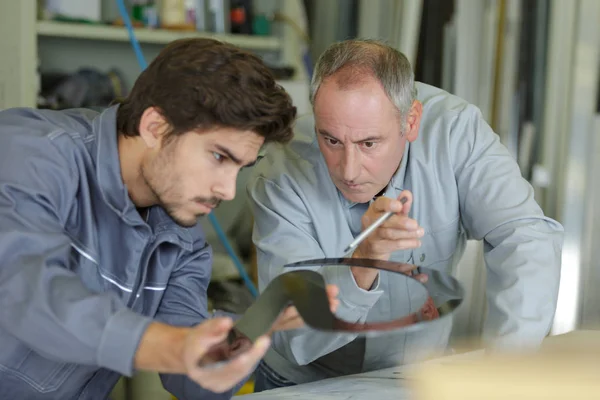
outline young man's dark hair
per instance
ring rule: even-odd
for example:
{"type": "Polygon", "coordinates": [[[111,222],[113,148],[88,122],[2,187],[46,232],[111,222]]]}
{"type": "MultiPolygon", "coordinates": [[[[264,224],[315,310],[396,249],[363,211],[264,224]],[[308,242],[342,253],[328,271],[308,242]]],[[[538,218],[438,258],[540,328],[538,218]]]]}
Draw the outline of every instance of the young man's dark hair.
{"type": "Polygon", "coordinates": [[[176,135],[193,130],[201,131],[218,127],[233,128],[244,131],[253,131],[265,138],[265,142],[288,142],[292,136],[291,126],[296,116],[296,109],[286,91],[276,82],[273,74],[259,57],[230,44],[211,39],[194,38],[177,40],[168,45],[140,75],[128,97],[122,102],[117,114],[117,128],[120,133],[127,136],[139,135],[138,128],[142,114],[149,106],[158,108],[170,126],[171,133],[176,135]]]}

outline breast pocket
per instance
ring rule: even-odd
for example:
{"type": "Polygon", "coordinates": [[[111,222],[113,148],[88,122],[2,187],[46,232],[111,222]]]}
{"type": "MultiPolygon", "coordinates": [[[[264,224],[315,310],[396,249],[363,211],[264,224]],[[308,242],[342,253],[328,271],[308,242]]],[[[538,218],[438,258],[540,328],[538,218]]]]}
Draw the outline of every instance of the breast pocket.
{"type": "Polygon", "coordinates": [[[75,364],[62,363],[52,361],[39,355],[11,335],[4,332],[0,331],[0,368],[0,381],[7,381],[2,379],[2,375],[9,377],[15,378],[25,383],[40,393],[50,393],[59,389],[76,368],[75,364]]]}
{"type": "Polygon", "coordinates": [[[427,230],[421,241],[421,247],[413,251],[413,259],[414,263],[420,266],[441,270],[450,271],[452,258],[457,248],[460,231],[460,219],[458,216],[450,222],[437,228],[427,230]]]}

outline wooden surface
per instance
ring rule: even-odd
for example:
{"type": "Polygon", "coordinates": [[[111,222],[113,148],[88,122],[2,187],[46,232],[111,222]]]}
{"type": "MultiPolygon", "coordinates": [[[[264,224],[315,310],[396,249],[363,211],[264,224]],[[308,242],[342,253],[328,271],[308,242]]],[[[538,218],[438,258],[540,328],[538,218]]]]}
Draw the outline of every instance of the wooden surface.
{"type": "Polygon", "coordinates": [[[547,338],[540,352],[533,354],[497,355],[461,363],[453,363],[425,366],[416,374],[414,390],[415,399],[424,400],[500,400],[509,399],[514,400],[537,399],[541,400],[568,399],[579,400],[600,399],[600,331],[579,331],[547,338]]]}
{"type": "Polygon", "coordinates": [[[493,356],[485,355],[483,351],[473,351],[432,360],[418,365],[404,366],[350,376],[341,377],[237,397],[244,400],[281,399],[347,400],[352,399],[402,400],[406,399],[417,400],[485,400],[558,399],[600,399],[600,331],[579,331],[547,338],[539,352],[532,354],[493,356]]]}

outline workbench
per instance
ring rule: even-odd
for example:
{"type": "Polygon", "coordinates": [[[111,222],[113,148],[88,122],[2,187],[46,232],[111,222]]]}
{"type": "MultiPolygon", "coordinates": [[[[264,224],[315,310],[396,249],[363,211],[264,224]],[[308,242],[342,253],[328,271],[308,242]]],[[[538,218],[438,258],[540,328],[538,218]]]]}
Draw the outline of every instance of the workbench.
{"type": "MultiPolygon", "coordinates": [[[[303,399],[328,400],[368,399],[387,400],[402,400],[415,399],[410,394],[410,373],[419,365],[405,365],[386,369],[358,374],[339,377],[303,384],[235,397],[235,399],[250,400],[267,400],[276,399],[283,400],[292,399],[296,400],[303,399]]],[[[483,355],[483,351],[479,350],[460,354],[451,355],[424,362],[427,363],[446,363],[459,362],[465,360],[476,360],[483,355]]]]}

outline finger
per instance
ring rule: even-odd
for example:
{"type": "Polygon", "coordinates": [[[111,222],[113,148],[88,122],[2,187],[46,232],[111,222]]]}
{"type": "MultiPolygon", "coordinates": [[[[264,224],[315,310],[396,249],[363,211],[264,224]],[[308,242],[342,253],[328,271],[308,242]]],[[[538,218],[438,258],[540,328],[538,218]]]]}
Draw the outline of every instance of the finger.
{"type": "Polygon", "coordinates": [[[189,372],[188,376],[202,386],[210,390],[217,392],[223,392],[230,389],[236,384],[249,375],[258,363],[264,356],[270,345],[270,338],[263,336],[257,340],[255,344],[246,352],[240,355],[224,365],[216,368],[196,368],[189,372]]]}
{"type": "Polygon", "coordinates": [[[292,330],[300,328],[304,326],[305,324],[302,318],[298,315],[297,317],[288,319],[284,321],[279,322],[276,326],[275,331],[281,331],[292,330]]]}
{"type": "Polygon", "coordinates": [[[295,306],[288,306],[280,316],[279,315],[279,320],[282,321],[292,319],[298,317],[298,312],[295,306]]]}
{"type": "Polygon", "coordinates": [[[396,240],[419,239],[424,236],[424,232],[423,228],[419,228],[415,230],[408,230],[386,227],[381,227],[377,233],[377,237],[381,239],[394,241],[396,240]]]}
{"type": "Polygon", "coordinates": [[[326,290],[329,298],[332,299],[337,297],[339,293],[339,290],[338,286],[329,284],[326,286],[326,290]]]}
{"type": "Polygon", "coordinates": [[[428,280],[428,275],[424,274],[418,274],[416,275],[412,276],[417,280],[422,283],[426,283],[428,280]]]}
{"type": "Polygon", "coordinates": [[[390,240],[380,239],[382,240],[373,241],[370,245],[370,252],[373,254],[388,254],[399,250],[403,250],[419,248],[421,244],[420,240],[416,239],[412,239],[390,240]]]}
{"type": "Polygon", "coordinates": [[[334,312],[336,311],[338,306],[339,306],[339,301],[337,297],[339,293],[339,288],[335,285],[327,285],[326,289],[330,305],[330,309],[333,313],[334,312]]]}
{"type": "Polygon", "coordinates": [[[218,334],[229,331],[233,325],[233,320],[228,317],[216,317],[207,320],[201,324],[197,325],[198,329],[203,331],[206,333],[218,334]]]}
{"type": "Polygon", "coordinates": [[[334,300],[330,300],[330,309],[332,313],[335,313],[338,307],[339,307],[340,301],[336,299],[332,299],[334,300]]]}
{"type": "Polygon", "coordinates": [[[275,323],[274,323],[270,332],[276,331],[296,329],[303,326],[304,323],[298,312],[296,308],[292,306],[290,306],[278,317],[275,323]]]}
{"type": "Polygon", "coordinates": [[[243,353],[225,362],[196,367],[188,371],[188,376],[205,387],[212,390],[219,391],[224,391],[230,388],[250,373],[258,362],[264,355],[271,341],[266,336],[260,338],[243,353]]]}
{"type": "Polygon", "coordinates": [[[219,318],[210,319],[198,325],[194,328],[194,332],[191,338],[193,341],[193,346],[190,347],[191,355],[194,359],[199,359],[213,347],[225,340],[230,331],[233,326],[233,321],[227,317],[219,318]]]}
{"type": "Polygon", "coordinates": [[[233,326],[233,321],[228,317],[209,319],[195,327],[196,331],[193,336],[202,338],[201,344],[205,343],[209,346],[225,338],[233,326]]]}
{"type": "Polygon", "coordinates": [[[421,228],[416,220],[408,217],[402,214],[396,214],[388,218],[386,222],[378,229],[384,229],[388,228],[405,230],[410,231],[416,231],[424,228],[421,228]]]}
{"type": "Polygon", "coordinates": [[[381,196],[372,203],[370,207],[374,212],[378,213],[382,213],[390,211],[398,212],[402,211],[402,204],[398,200],[383,196],[381,196]]]}

